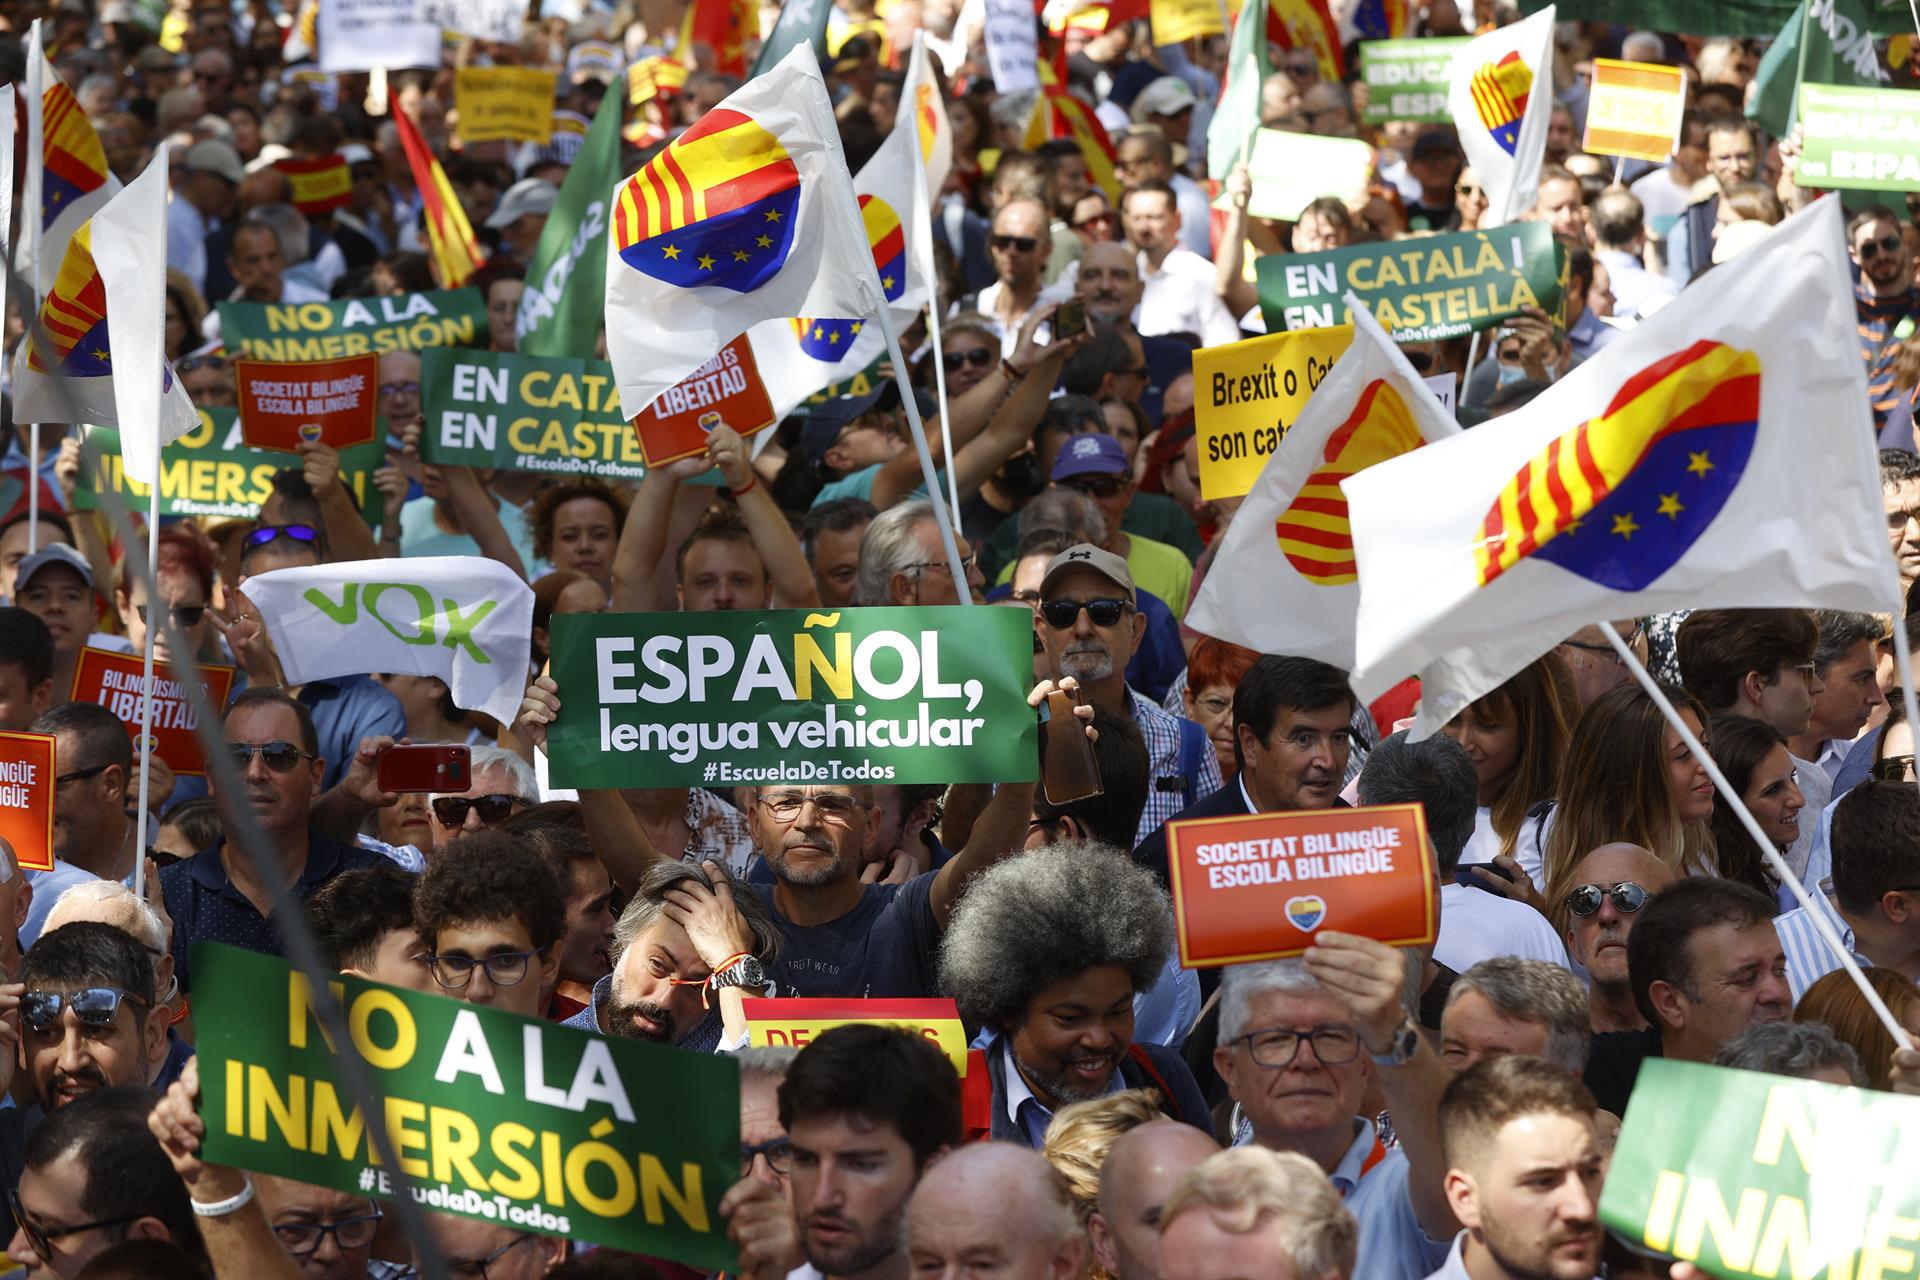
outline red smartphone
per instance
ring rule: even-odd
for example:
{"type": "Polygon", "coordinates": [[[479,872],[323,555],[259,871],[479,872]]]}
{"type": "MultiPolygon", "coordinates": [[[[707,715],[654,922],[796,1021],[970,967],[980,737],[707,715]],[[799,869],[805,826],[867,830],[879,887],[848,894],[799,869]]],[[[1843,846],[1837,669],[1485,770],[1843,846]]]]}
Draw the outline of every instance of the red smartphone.
{"type": "Polygon", "coordinates": [[[470,752],[468,746],[426,745],[398,745],[381,752],[378,768],[378,786],[384,792],[431,792],[454,793],[466,791],[470,785],[470,752]]]}

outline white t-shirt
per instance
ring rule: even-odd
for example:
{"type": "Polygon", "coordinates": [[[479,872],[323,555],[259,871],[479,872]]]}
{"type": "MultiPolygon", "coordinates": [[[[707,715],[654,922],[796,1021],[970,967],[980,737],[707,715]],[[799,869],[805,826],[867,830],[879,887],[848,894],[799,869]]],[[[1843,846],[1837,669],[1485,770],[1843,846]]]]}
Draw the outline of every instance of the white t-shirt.
{"type": "Polygon", "coordinates": [[[1571,970],[1566,950],[1546,918],[1530,907],[1486,890],[1446,882],[1441,889],[1441,924],[1432,959],[1460,973],[1482,960],[1502,956],[1547,961],[1571,970]]]}
{"type": "MultiPolygon", "coordinates": [[[[1526,817],[1518,834],[1512,855],[1532,880],[1536,890],[1544,891],[1544,847],[1554,810],[1549,809],[1545,815],[1526,817]]],[[[1475,831],[1465,847],[1459,861],[1460,866],[1491,863],[1501,850],[1501,840],[1493,826],[1489,807],[1483,805],[1477,810],[1475,831]]]]}

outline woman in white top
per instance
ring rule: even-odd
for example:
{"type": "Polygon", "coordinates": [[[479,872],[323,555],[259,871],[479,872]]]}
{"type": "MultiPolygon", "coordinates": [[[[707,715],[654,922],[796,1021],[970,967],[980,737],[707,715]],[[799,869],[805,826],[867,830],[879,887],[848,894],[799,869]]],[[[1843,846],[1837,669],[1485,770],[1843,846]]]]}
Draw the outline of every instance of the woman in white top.
{"type": "Polygon", "coordinates": [[[1537,888],[1542,882],[1543,834],[1541,817],[1531,812],[1555,796],[1579,706],[1569,671],[1558,654],[1551,651],[1469,706],[1446,725],[1442,732],[1460,742],[1474,762],[1478,774],[1479,808],[1475,833],[1462,855],[1462,865],[1494,863],[1499,856],[1512,859],[1537,888]]]}

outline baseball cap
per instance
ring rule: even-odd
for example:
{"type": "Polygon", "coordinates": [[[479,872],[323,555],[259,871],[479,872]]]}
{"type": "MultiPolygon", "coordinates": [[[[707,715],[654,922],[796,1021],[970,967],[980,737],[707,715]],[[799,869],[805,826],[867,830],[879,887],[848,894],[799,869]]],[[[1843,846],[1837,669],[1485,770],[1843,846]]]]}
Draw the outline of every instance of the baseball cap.
{"type": "Polygon", "coordinates": [[[558,189],[545,179],[527,178],[517,182],[507,189],[495,211],[486,218],[484,226],[498,231],[507,228],[524,216],[550,214],[557,199],[558,189]]]}
{"type": "Polygon", "coordinates": [[[39,571],[53,564],[65,565],[79,575],[89,588],[94,587],[94,576],[88,561],[72,546],[61,543],[49,543],[33,554],[25,558],[18,566],[14,590],[17,597],[39,571]]]}
{"type": "Polygon", "coordinates": [[[1113,436],[1101,432],[1072,436],[1056,457],[1051,478],[1056,482],[1084,474],[1129,475],[1130,467],[1123,448],[1113,436]]]}
{"type": "Polygon", "coordinates": [[[1412,148],[1411,160],[1420,160],[1434,154],[1463,154],[1462,148],[1449,129],[1427,129],[1418,135],[1412,148]]]}
{"type": "Polygon", "coordinates": [[[623,60],[617,47],[605,41],[589,40],[575,45],[569,52],[566,62],[567,79],[573,84],[579,85],[591,80],[609,84],[620,73],[623,60]]]}
{"type": "Polygon", "coordinates": [[[1042,600],[1048,598],[1057,579],[1075,570],[1087,569],[1106,577],[1123,590],[1129,603],[1137,605],[1134,583],[1125,559],[1092,544],[1082,543],[1071,547],[1055,556],[1048,564],[1040,586],[1042,600]]]}
{"type": "Polygon", "coordinates": [[[232,144],[214,138],[196,143],[188,150],[183,166],[186,170],[213,173],[238,186],[245,176],[240,156],[232,144]]]}
{"type": "Polygon", "coordinates": [[[828,401],[812,410],[802,430],[801,442],[803,454],[817,466],[848,425],[869,412],[899,408],[899,390],[895,382],[888,380],[865,396],[844,396],[828,401]]]}
{"type": "Polygon", "coordinates": [[[1193,88],[1178,76],[1164,75],[1147,84],[1134,99],[1130,111],[1131,118],[1137,123],[1144,123],[1150,115],[1171,116],[1197,105],[1197,96],[1193,88]]]}

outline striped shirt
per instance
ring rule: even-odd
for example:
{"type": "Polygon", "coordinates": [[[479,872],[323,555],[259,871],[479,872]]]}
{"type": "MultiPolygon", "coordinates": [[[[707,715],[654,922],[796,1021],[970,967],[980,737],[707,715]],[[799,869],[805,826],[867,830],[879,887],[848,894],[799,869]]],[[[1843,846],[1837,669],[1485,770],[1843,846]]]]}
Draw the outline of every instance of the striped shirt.
{"type": "Polygon", "coordinates": [[[1198,753],[1200,765],[1189,799],[1181,766],[1181,717],[1173,715],[1129,688],[1128,692],[1135,722],[1146,744],[1150,766],[1147,796],[1135,837],[1136,844],[1144,840],[1188,804],[1210,796],[1221,788],[1222,780],[1217,757],[1210,740],[1203,735],[1203,749],[1198,753]]]}
{"type": "MultiPolygon", "coordinates": [[[[1819,934],[1806,907],[1798,907],[1776,917],[1774,923],[1786,960],[1786,977],[1793,1002],[1797,1004],[1808,988],[1825,975],[1843,966],[1819,934]]],[[[1815,908],[1825,918],[1859,966],[1868,967],[1874,962],[1858,952],[1853,931],[1836,910],[1826,892],[1816,891],[1810,894],[1815,908]]]]}
{"type": "Polygon", "coordinates": [[[1888,298],[1876,298],[1868,281],[1863,276],[1855,282],[1857,329],[1860,352],[1867,371],[1869,398],[1876,430],[1885,425],[1888,414],[1903,394],[1893,387],[1893,361],[1899,345],[1894,340],[1894,331],[1903,320],[1920,314],[1920,290],[1911,287],[1899,294],[1888,298]]]}

